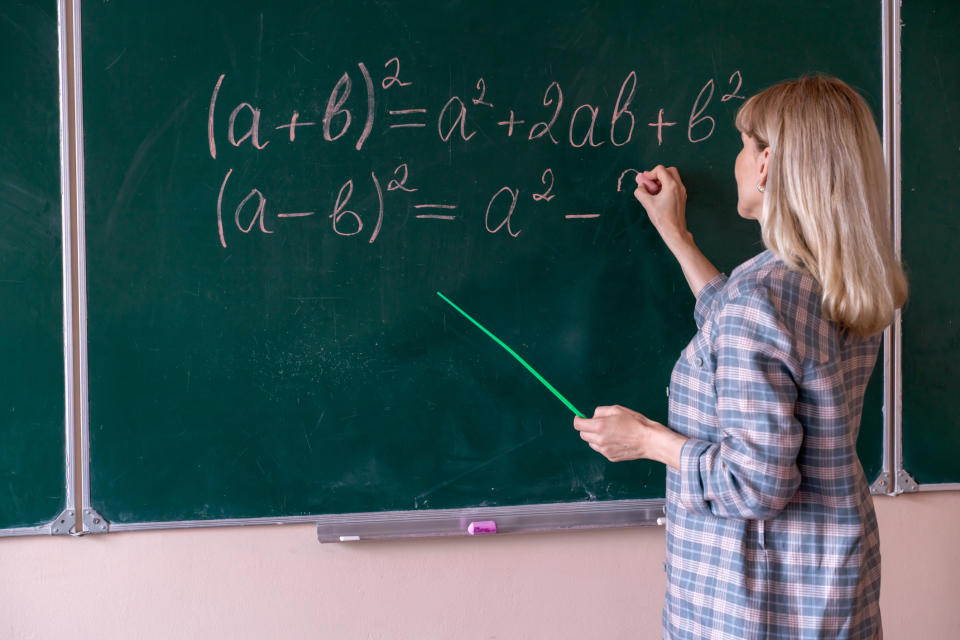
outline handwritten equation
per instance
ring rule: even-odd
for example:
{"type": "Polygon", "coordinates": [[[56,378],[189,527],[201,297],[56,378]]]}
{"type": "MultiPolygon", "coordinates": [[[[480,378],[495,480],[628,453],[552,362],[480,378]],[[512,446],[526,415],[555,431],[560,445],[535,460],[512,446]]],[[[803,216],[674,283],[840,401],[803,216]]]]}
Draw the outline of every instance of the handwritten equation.
{"type": "MultiPolygon", "coordinates": [[[[643,122],[638,116],[636,71],[630,71],[621,83],[615,102],[608,105],[585,103],[573,107],[565,102],[562,84],[552,80],[543,91],[541,112],[525,114],[495,104],[488,95],[487,79],[478,77],[473,96],[450,95],[441,105],[402,104],[405,89],[415,84],[415,78],[406,75],[399,58],[387,59],[376,81],[363,61],[356,64],[362,88],[358,90],[350,73],[345,71],[331,89],[323,113],[302,114],[297,110],[281,115],[280,124],[266,126],[263,108],[245,101],[235,105],[225,119],[218,120],[218,99],[227,75],[222,73],[214,82],[208,110],[207,139],[210,156],[216,161],[218,143],[261,153],[279,139],[295,145],[311,139],[333,144],[351,144],[357,153],[362,152],[376,126],[386,135],[410,135],[409,130],[434,130],[440,143],[468,145],[482,123],[499,127],[504,139],[519,139],[534,144],[592,150],[603,146],[624,147],[646,133],[660,147],[674,127],[683,126],[687,144],[700,144],[713,136],[717,122],[710,113],[717,90],[715,79],[708,79],[693,101],[685,122],[673,120],[675,114],[665,115],[665,107],[657,106],[651,122],[643,122]],[[347,106],[348,100],[359,95],[364,107],[355,111],[347,106]],[[381,101],[398,108],[378,109],[381,101]]],[[[459,202],[439,202],[429,196],[423,181],[415,178],[407,162],[344,181],[327,210],[275,208],[260,188],[241,189],[236,206],[224,202],[237,188],[231,181],[234,169],[228,167],[221,183],[215,208],[220,245],[226,249],[228,232],[273,234],[281,223],[318,215],[329,217],[332,231],[339,236],[363,236],[372,244],[380,235],[388,206],[414,210],[417,220],[452,221],[464,215],[482,218],[486,233],[504,233],[515,239],[522,233],[513,219],[520,201],[548,206],[556,195],[556,178],[552,167],[536,168],[532,179],[540,178],[528,194],[516,185],[494,185],[484,207],[471,203],[475,210],[462,210],[459,202]],[[352,203],[358,189],[369,189],[377,195],[375,211],[359,211],[352,203]]],[[[718,101],[742,100],[742,74],[736,69],[729,77],[718,101]]],[[[602,216],[596,212],[564,212],[566,220],[591,220],[602,216]]],[[[619,174],[616,189],[624,190],[624,179],[638,169],[625,167],[619,174]]],[[[625,187],[634,190],[632,179],[625,187]]]]}

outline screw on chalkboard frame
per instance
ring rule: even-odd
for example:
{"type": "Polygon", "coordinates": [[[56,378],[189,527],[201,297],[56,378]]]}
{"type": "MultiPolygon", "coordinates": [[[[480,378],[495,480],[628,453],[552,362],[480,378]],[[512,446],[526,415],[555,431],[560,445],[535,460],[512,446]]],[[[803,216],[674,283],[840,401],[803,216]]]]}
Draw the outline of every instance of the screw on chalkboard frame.
{"type": "Polygon", "coordinates": [[[66,509],[56,518],[50,523],[50,535],[74,535],[76,528],[76,515],[74,509],[66,509]]]}
{"type": "Polygon", "coordinates": [[[919,485],[905,469],[900,469],[897,474],[896,478],[895,491],[896,494],[907,493],[912,493],[919,492],[919,485]]]}
{"type": "Polygon", "coordinates": [[[878,475],[874,482],[870,486],[870,493],[873,495],[890,495],[890,474],[885,471],[878,475]]]}
{"type": "Polygon", "coordinates": [[[93,509],[88,508],[83,510],[83,525],[85,534],[96,534],[107,533],[109,529],[109,523],[93,509]]]}

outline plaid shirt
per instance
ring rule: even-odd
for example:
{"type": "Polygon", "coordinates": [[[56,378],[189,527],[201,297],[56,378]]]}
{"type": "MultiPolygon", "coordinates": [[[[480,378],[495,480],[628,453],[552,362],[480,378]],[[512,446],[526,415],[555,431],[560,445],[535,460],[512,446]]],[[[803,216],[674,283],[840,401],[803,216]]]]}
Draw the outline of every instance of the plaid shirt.
{"type": "Polygon", "coordinates": [[[669,427],[690,438],[682,449],[680,471],[667,468],[667,587],[663,616],[663,636],[672,639],[874,639],[882,637],[879,608],[880,562],[877,525],[866,479],[855,449],[866,385],[875,364],[881,337],[862,338],[845,332],[822,316],[818,285],[810,275],[790,268],[768,250],[734,270],[730,278],[719,274],[699,294],[694,315],[699,329],[673,369],[669,391],[669,427]]]}

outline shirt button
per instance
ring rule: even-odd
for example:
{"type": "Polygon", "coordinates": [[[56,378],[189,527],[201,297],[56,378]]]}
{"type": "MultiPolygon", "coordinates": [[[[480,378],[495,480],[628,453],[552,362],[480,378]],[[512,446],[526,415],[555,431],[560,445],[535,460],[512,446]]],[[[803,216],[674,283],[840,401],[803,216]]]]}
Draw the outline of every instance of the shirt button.
{"type": "Polygon", "coordinates": [[[695,359],[695,365],[700,369],[703,365],[703,360],[700,356],[695,359]]]}

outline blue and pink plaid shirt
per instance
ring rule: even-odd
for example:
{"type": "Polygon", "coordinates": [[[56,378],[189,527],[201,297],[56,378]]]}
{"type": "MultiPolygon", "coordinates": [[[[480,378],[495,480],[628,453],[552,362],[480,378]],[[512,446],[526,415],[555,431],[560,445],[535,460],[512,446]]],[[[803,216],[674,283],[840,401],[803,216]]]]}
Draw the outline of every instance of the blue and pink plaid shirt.
{"type": "Polygon", "coordinates": [[[822,315],[818,284],[810,275],[790,268],[769,250],[735,269],[729,278],[719,274],[700,291],[694,312],[699,331],[683,352],[673,371],[669,391],[669,427],[690,438],[682,449],[680,471],[667,468],[667,590],[663,616],[664,638],[741,640],[874,639],[882,636],[879,607],[880,561],[877,525],[867,482],[855,448],[866,385],[878,355],[880,336],[864,338],[842,331],[822,315]]]}

